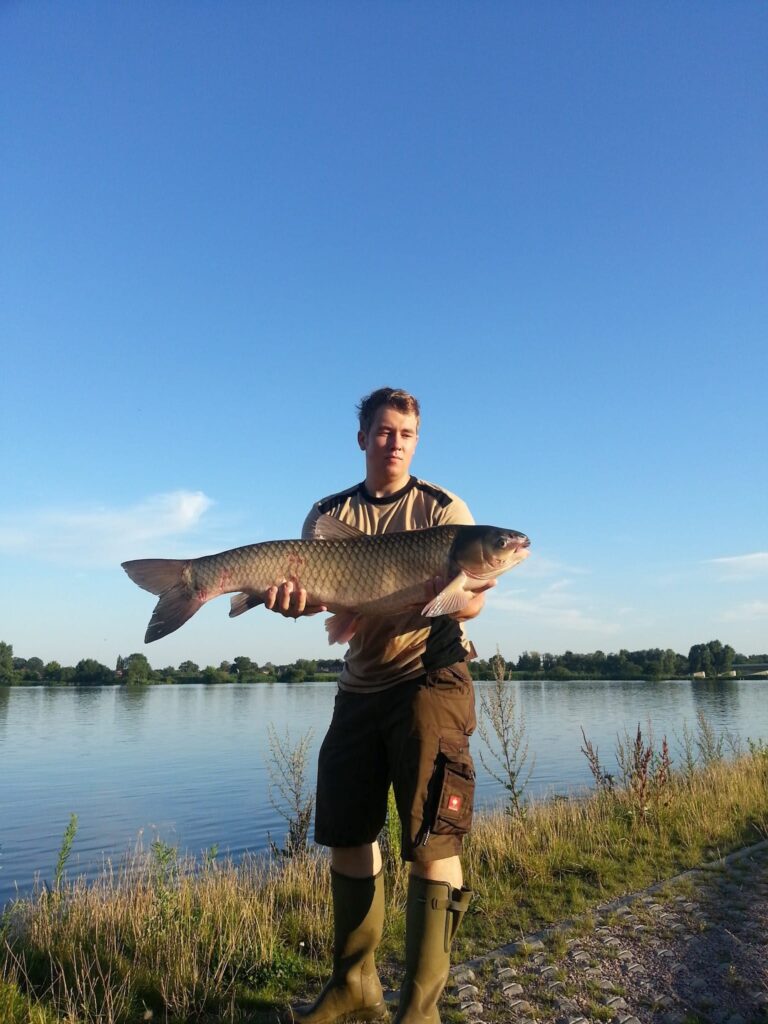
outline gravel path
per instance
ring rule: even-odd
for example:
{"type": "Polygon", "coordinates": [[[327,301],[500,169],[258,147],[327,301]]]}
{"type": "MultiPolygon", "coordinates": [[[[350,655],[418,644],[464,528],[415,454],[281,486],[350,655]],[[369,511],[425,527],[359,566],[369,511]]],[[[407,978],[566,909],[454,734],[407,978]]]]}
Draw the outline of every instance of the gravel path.
{"type": "Polygon", "coordinates": [[[454,968],[447,998],[441,1004],[442,1020],[492,1024],[582,1024],[594,1021],[615,1021],[621,1024],[768,1024],[768,842],[763,842],[706,867],[596,909],[591,916],[569,922],[454,968]]]}

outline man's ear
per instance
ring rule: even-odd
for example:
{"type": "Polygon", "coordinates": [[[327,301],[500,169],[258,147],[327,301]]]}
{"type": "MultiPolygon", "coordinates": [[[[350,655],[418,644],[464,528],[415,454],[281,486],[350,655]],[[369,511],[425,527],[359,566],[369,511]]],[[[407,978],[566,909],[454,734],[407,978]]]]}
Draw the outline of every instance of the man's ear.
{"type": "Polygon", "coordinates": [[[361,430],[359,430],[357,436],[358,443],[360,450],[365,451],[366,445],[366,434],[361,430]]]}

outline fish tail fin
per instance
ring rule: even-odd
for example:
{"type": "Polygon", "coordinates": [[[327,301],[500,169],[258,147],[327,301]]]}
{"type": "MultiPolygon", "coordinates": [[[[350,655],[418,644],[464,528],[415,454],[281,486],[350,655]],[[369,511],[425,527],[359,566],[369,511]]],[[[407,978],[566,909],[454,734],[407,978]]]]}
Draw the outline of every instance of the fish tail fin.
{"type": "Polygon", "coordinates": [[[150,643],[167,635],[176,630],[195,614],[205,602],[190,585],[189,577],[185,570],[189,564],[188,560],[143,559],[124,562],[122,566],[132,581],[143,589],[160,596],[145,633],[145,643],[150,643]]]}

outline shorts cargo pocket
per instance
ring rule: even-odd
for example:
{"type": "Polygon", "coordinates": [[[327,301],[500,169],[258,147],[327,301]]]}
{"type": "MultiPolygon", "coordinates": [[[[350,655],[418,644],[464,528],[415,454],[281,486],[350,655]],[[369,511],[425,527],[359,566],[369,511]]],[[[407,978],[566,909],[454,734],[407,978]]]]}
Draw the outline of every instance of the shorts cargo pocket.
{"type": "Polygon", "coordinates": [[[469,832],[472,821],[475,784],[475,775],[474,766],[468,748],[457,748],[455,744],[445,744],[441,740],[440,747],[442,765],[442,783],[432,830],[434,835],[463,835],[469,832]]]}
{"type": "Polygon", "coordinates": [[[466,697],[472,686],[472,678],[463,662],[455,666],[447,666],[439,669],[431,670],[426,673],[426,685],[433,690],[449,696],[466,697]]]}

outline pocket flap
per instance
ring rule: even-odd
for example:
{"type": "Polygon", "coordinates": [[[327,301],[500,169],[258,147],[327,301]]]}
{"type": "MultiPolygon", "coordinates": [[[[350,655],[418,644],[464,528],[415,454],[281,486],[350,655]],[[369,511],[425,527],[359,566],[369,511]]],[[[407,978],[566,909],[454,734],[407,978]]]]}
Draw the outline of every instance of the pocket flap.
{"type": "Polygon", "coordinates": [[[468,751],[463,754],[454,754],[446,761],[443,771],[443,780],[437,812],[437,818],[457,832],[466,832],[471,825],[475,784],[475,772],[468,751]]]}

